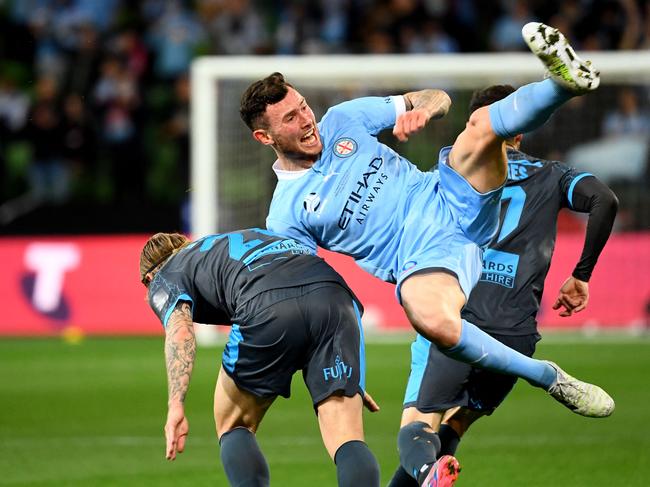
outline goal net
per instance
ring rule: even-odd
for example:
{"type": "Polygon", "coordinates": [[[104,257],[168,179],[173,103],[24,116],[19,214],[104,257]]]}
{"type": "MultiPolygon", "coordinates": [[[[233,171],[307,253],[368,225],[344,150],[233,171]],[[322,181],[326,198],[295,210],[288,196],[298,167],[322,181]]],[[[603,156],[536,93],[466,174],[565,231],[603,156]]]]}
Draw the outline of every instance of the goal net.
{"type": "MultiPolygon", "coordinates": [[[[306,97],[318,121],[329,107],[350,98],[369,95],[386,95],[433,87],[445,89],[451,96],[454,105],[446,118],[432,123],[406,143],[399,144],[389,131],[379,136],[382,141],[392,146],[422,169],[429,169],[436,161],[439,148],[451,144],[464,125],[467,115],[467,107],[472,91],[495,83],[517,85],[543,78],[543,66],[533,55],[522,53],[502,54],[264,57],[199,57],[192,66],[192,149],[191,186],[191,232],[195,236],[253,226],[263,226],[276,179],[271,167],[275,157],[272,150],[254,141],[248,129],[239,117],[239,102],[242,93],[251,82],[278,70],[306,97]]],[[[594,167],[585,167],[610,183],[622,182],[627,185],[623,198],[627,207],[637,213],[631,225],[649,229],[648,201],[644,191],[629,189],[643,177],[647,158],[647,134],[625,134],[618,145],[600,143],[609,136],[612,115],[623,102],[621,93],[630,87],[640,111],[647,110],[650,90],[650,54],[646,52],[598,52],[586,54],[602,72],[602,87],[592,95],[576,99],[558,111],[547,125],[524,139],[523,150],[544,158],[568,160],[577,164],[586,158],[594,167]],[[610,164],[603,164],[603,150],[623,151],[624,159],[610,164]]]]}

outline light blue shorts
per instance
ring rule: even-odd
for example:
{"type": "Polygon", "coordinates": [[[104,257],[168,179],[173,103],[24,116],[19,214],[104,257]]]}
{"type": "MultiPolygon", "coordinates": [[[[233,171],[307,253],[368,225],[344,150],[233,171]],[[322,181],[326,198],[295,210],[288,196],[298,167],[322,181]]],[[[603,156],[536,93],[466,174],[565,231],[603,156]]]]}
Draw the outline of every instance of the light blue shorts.
{"type": "Polygon", "coordinates": [[[490,241],[498,228],[502,187],[486,193],[479,193],[458,173],[446,163],[449,148],[444,148],[441,153],[440,163],[421,195],[414,203],[406,219],[397,258],[398,268],[396,294],[401,304],[400,288],[403,281],[418,271],[439,270],[450,272],[456,276],[467,299],[480,277],[482,270],[482,250],[490,241]]]}

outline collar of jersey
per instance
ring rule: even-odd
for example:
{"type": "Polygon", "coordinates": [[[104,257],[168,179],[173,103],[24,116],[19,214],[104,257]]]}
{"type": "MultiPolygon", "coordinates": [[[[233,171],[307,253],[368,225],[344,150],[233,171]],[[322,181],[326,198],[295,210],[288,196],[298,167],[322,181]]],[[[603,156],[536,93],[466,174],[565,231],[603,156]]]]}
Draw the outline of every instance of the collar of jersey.
{"type": "Polygon", "coordinates": [[[276,160],[273,165],[272,168],[276,175],[279,180],[290,180],[297,179],[303,176],[309,172],[311,168],[309,168],[302,170],[291,171],[283,170],[278,168],[279,160],[276,160]]]}

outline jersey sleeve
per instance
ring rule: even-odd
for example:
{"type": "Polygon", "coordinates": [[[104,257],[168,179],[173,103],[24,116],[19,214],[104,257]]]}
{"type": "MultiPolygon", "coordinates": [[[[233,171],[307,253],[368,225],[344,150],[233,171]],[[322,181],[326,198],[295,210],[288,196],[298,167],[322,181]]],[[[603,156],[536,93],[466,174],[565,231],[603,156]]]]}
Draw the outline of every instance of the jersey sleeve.
{"type": "Polygon", "coordinates": [[[568,170],[562,178],[567,180],[561,182],[568,208],[578,212],[589,213],[583,248],[580,258],[572,273],[573,277],[588,282],[599,257],[610,235],[618,208],[618,201],[614,193],[603,183],[590,173],[577,173],[573,170],[568,170]]]}
{"type": "Polygon", "coordinates": [[[354,124],[363,127],[370,135],[376,135],[382,130],[394,126],[398,117],[406,111],[406,104],[403,96],[376,97],[366,97],[350,100],[334,106],[329,109],[321,121],[322,126],[328,127],[332,125],[347,126],[354,124]]]}
{"type": "Polygon", "coordinates": [[[584,244],[580,259],[572,274],[576,278],[586,282],[590,280],[591,274],[604,247],[611,233],[618,207],[618,200],[613,192],[603,183],[593,176],[579,181],[574,188],[572,204],[574,211],[589,212],[584,244]]]}
{"type": "Polygon", "coordinates": [[[193,312],[194,302],[188,290],[186,290],[182,284],[176,283],[174,279],[168,279],[159,272],[149,286],[148,294],[148,298],[150,306],[165,328],[166,327],[170,317],[179,302],[185,301],[190,303],[190,306],[193,312]]]}
{"type": "Polygon", "coordinates": [[[266,220],[266,226],[268,230],[278,235],[291,238],[304,245],[309,249],[311,253],[316,254],[317,250],[317,244],[313,237],[305,229],[294,224],[289,223],[279,219],[268,216],[266,220]]]}
{"type": "Polygon", "coordinates": [[[562,206],[570,209],[574,209],[574,205],[575,189],[578,182],[587,177],[594,177],[591,173],[579,171],[565,164],[559,162],[555,164],[555,169],[561,171],[560,182],[560,189],[563,195],[562,206]]]}

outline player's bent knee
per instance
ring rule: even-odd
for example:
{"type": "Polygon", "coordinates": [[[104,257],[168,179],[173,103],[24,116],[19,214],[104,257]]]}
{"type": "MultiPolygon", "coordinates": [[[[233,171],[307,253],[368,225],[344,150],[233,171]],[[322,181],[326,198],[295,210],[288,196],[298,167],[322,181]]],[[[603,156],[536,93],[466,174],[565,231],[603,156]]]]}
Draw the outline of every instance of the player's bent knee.
{"type": "Polygon", "coordinates": [[[452,347],[457,344],[460,338],[461,329],[460,322],[460,317],[451,316],[441,313],[430,312],[421,314],[417,319],[411,321],[414,327],[419,334],[436,344],[446,348],[452,347]]]}
{"type": "Polygon", "coordinates": [[[410,475],[415,475],[419,468],[426,464],[434,462],[441,447],[440,439],[434,430],[427,423],[415,421],[401,428],[398,434],[398,449],[401,465],[410,475]]]}
{"type": "Polygon", "coordinates": [[[430,425],[422,421],[414,421],[400,428],[398,435],[398,449],[405,449],[403,445],[409,445],[414,441],[422,440],[429,443],[439,443],[436,433],[430,425]]]}
{"type": "Polygon", "coordinates": [[[408,278],[402,283],[401,290],[402,304],[410,322],[417,332],[432,342],[445,347],[451,347],[459,341],[461,329],[460,312],[465,303],[465,296],[458,282],[457,278],[447,273],[436,272],[437,273],[415,275],[408,278]]]}

